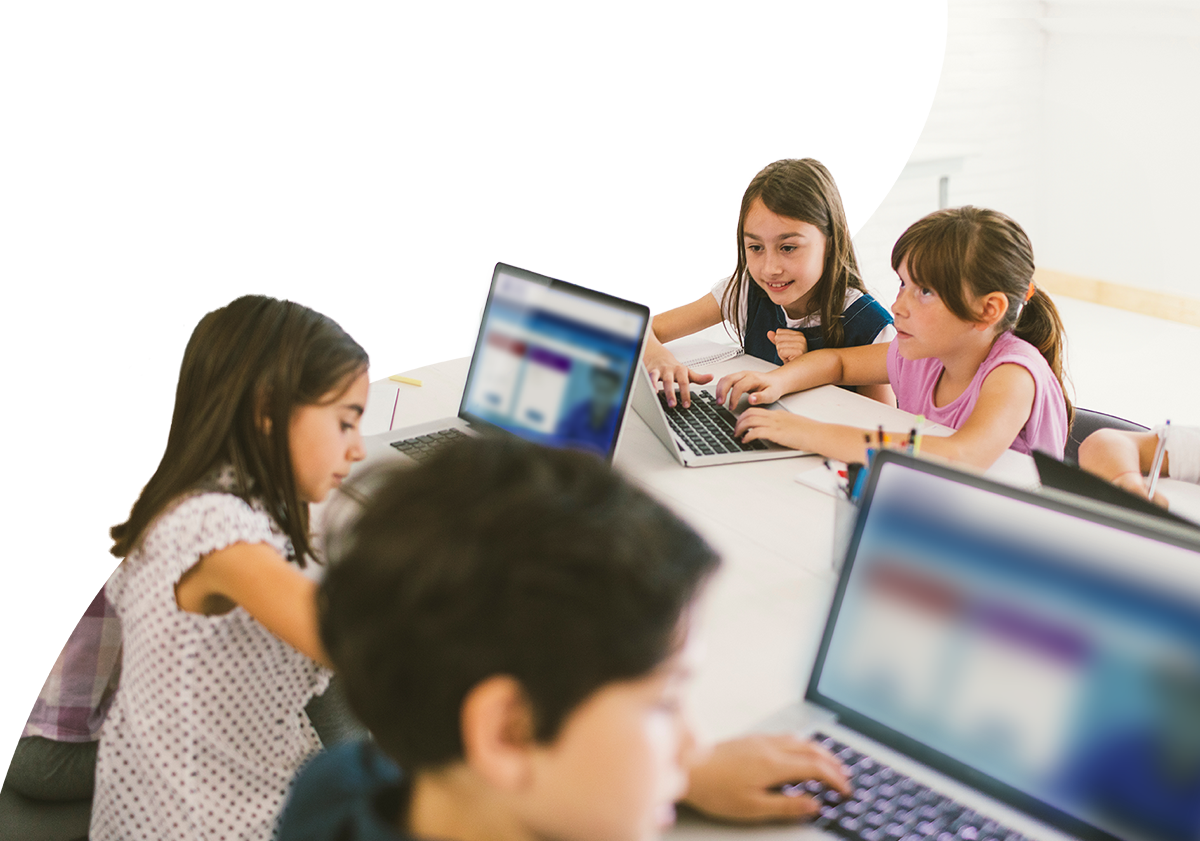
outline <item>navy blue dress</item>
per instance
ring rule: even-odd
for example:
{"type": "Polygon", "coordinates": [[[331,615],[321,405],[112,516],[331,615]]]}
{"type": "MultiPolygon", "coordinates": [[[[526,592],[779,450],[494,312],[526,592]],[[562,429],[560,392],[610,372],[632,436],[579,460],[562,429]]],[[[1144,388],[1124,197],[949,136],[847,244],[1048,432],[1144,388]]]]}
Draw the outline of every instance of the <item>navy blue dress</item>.
{"type": "MultiPolygon", "coordinates": [[[[747,318],[744,333],[744,348],[746,353],[777,365],[783,364],[767,334],[771,330],[788,329],[785,312],[781,306],[774,304],[756,284],[748,283],[747,318]]],[[[844,337],[843,346],[848,347],[872,344],[879,332],[893,321],[889,311],[866,292],[843,310],[842,322],[844,337]]],[[[810,351],[826,347],[822,325],[812,327],[801,328],[810,351]]]]}

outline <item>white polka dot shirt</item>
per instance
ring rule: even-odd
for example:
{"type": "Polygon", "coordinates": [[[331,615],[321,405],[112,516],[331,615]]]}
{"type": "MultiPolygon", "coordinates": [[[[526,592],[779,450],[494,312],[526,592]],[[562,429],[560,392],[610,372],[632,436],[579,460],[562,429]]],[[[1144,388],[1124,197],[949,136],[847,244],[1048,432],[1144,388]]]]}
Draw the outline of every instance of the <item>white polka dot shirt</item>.
{"type": "Polygon", "coordinates": [[[291,543],[266,512],[228,493],[202,493],[185,499],[156,520],[110,580],[106,593],[120,616],[124,637],[124,658],[118,693],[101,732],[90,838],[94,841],[145,839],[270,839],[296,770],[321,744],[305,713],[304,705],[327,686],[331,673],[276,637],[239,606],[224,615],[202,616],[178,608],[174,587],[201,556],[238,542],[271,544],[286,557],[291,543]]]}

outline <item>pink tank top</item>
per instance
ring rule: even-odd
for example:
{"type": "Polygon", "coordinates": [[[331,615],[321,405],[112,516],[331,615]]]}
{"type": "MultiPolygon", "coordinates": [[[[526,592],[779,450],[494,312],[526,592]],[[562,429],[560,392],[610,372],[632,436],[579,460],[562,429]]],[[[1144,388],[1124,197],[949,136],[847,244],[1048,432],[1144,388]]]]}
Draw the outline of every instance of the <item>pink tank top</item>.
{"type": "Polygon", "coordinates": [[[1065,401],[1060,384],[1044,358],[1034,346],[1009,332],[1004,332],[998,338],[966,390],[954,400],[942,407],[935,407],[933,401],[934,389],[943,370],[942,362],[935,358],[908,360],[901,356],[896,341],[890,344],[887,357],[888,376],[901,410],[925,416],[927,420],[957,429],[964,423],[975,407],[984,379],[999,365],[1011,363],[1020,365],[1030,371],[1035,383],[1035,395],[1029,418],[1009,448],[1027,454],[1037,449],[1062,459],[1068,431],[1065,401]]]}

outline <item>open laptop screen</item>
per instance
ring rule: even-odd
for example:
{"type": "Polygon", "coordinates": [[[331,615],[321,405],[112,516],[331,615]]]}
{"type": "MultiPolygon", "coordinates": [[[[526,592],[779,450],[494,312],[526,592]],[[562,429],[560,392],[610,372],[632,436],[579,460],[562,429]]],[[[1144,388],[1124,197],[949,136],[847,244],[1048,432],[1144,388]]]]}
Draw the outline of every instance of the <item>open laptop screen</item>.
{"type": "Polygon", "coordinates": [[[459,414],[471,422],[485,421],[540,444],[584,448],[610,458],[615,447],[650,314],[644,306],[499,263],[486,306],[459,414]]]}
{"type": "Polygon", "coordinates": [[[886,457],[879,467],[839,589],[808,697],[838,712],[844,723],[1073,833],[1090,837],[1192,841],[1200,836],[1200,547],[1185,533],[1128,515],[1111,517],[938,468],[886,457]]]}

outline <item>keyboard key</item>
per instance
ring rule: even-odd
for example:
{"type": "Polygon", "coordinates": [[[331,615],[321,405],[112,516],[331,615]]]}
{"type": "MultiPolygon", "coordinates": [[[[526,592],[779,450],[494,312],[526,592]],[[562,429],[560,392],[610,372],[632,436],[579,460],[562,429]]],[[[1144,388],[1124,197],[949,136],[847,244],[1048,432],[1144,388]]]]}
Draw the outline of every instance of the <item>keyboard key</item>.
{"type": "Polygon", "coordinates": [[[391,446],[407,456],[419,462],[429,457],[441,446],[450,441],[466,437],[465,433],[458,429],[452,428],[397,441],[389,442],[391,446]]]}
{"type": "Polygon", "coordinates": [[[1024,837],[946,797],[824,734],[816,734],[815,740],[836,756],[851,769],[854,789],[854,798],[844,798],[821,784],[804,784],[803,789],[817,797],[822,806],[815,824],[844,838],[856,841],[1028,841],[1024,837]]]}
{"type": "Polygon", "coordinates": [[[692,407],[685,409],[680,406],[673,407],[667,406],[665,395],[660,392],[658,397],[672,429],[696,453],[704,455],[768,450],[768,445],[761,441],[741,442],[733,434],[737,419],[727,408],[715,402],[715,396],[702,390],[693,393],[692,407]]]}

